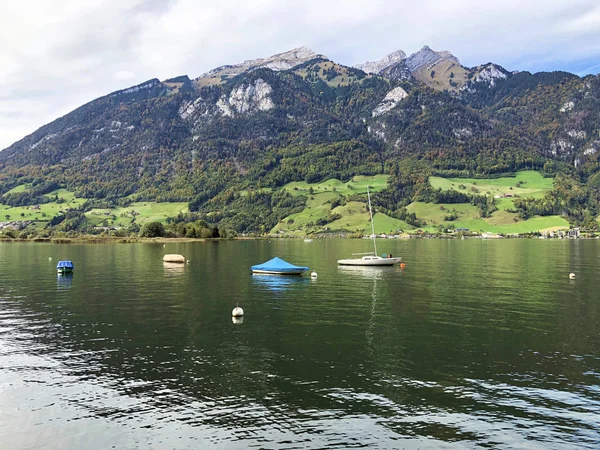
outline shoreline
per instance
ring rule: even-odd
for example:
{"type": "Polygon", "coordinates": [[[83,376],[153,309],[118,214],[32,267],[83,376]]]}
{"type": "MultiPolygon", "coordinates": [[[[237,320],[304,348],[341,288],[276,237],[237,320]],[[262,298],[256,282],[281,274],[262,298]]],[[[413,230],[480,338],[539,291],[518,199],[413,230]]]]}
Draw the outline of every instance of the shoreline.
{"type": "Polygon", "coordinates": [[[142,243],[153,243],[157,244],[176,243],[203,242],[209,241],[224,240],[224,239],[183,238],[154,238],[124,237],[74,237],[64,238],[54,237],[54,238],[14,239],[0,239],[0,243],[38,243],[61,244],[119,244],[142,243]]]}
{"type": "MultiPolygon", "coordinates": [[[[169,244],[203,242],[240,241],[271,240],[302,240],[307,238],[298,237],[264,236],[225,238],[169,238],[165,237],[157,238],[125,237],[105,237],[84,236],[80,237],[56,237],[25,239],[0,239],[0,244],[7,243],[21,244],[30,243],[63,244],[135,244],[139,243],[150,244],[169,244]]],[[[522,235],[493,236],[473,235],[416,235],[410,235],[393,238],[377,238],[381,240],[396,240],[400,241],[415,240],[472,240],[476,239],[483,240],[512,240],[517,239],[554,240],[598,240],[600,236],[594,235],[587,236],[583,235],[575,237],[546,237],[534,234],[522,235]]],[[[324,236],[316,237],[309,238],[314,241],[337,239],[364,239],[364,237],[324,236]]]]}

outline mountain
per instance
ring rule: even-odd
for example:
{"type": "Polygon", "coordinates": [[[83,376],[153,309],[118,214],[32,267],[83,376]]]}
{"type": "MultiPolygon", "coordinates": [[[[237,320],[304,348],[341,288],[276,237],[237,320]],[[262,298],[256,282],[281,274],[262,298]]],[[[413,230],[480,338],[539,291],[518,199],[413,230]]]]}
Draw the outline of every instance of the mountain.
{"type": "Polygon", "coordinates": [[[221,66],[206,73],[195,79],[194,83],[198,86],[217,84],[229,78],[239,75],[243,73],[261,68],[266,68],[275,71],[287,70],[313,59],[320,58],[326,59],[325,56],[317,54],[307,47],[299,47],[283,53],[277,54],[267,58],[251,60],[236,64],[221,66]]]}
{"type": "MultiPolygon", "coordinates": [[[[215,223],[225,223],[238,231],[268,229],[300,205],[298,198],[280,193],[276,189],[292,181],[318,182],[332,178],[347,180],[356,175],[393,174],[387,209],[401,208],[415,198],[433,198],[421,190],[427,185],[424,173],[454,176],[491,176],[532,168],[551,174],[562,172],[584,183],[600,172],[600,77],[580,77],[564,72],[540,73],[510,72],[492,62],[467,69],[452,54],[424,48],[408,57],[400,50],[378,61],[355,67],[344,66],[304,47],[270,57],[220,67],[192,80],[184,75],[162,81],[155,79],[101,97],[44,126],[0,153],[0,200],[6,204],[35,204],[39,197],[7,192],[28,182],[40,196],[59,185],[86,199],[125,205],[132,201],[188,202],[192,210],[205,214],[215,223]]],[[[586,205],[592,194],[581,197],[586,205]]]]}
{"type": "Polygon", "coordinates": [[[372,74],[379,74],[388,68],[406,59],[406,54],[401,50],[397,50],[378,61],[368,62],[361,64],[356,65],[355,67],[367,73],[372,74]]]}
{"type": "Polygon", "coordinates": [[[406,58],[406,63],[410,70],[413,72],[419,71],[423,69],[428,70],[434,67],[439,63],[447,61],[459,65],[461,64],[456,57],[447,51],[440,51],[440,52],[432,50],[429,46],[424,46],[422,49],[406,58]]]}
{"type": "Polygon", "coordinates": [[[354,66],[371,74],[375,74],[398,80],[409,80],[413,78],[420,81],[429,86],[439,90],[456,90],[463,86],[467,79],[467,72],[461,65],[458,59],[448,51],[434,51],[428,45],[407,57],[405,52],[398,50],[379,61],[361,64],[354,66]]]}

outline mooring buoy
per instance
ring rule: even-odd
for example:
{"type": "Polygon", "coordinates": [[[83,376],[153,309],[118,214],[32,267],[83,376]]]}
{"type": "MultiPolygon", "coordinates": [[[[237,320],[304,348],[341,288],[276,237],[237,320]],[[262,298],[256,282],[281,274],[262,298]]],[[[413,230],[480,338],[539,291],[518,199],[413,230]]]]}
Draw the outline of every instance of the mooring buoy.
{"type": "Polygon", "coordinates": [[[244,314],[244,312],[242,308],[238,306],[234,308],[232,312],[232,317],[242,317],[244,314]]]}
{"type": "Polygon", "coordinates": [[[575,273],[570,273],[569,275],[569,279],[574,280],[576,277],[575,273]]]}
{"type": "Polygon", "coordinates": [[[312,279],[316,279],[318,276],[317,272],[313,271],[310,276],[311,276],[312,279]]]}

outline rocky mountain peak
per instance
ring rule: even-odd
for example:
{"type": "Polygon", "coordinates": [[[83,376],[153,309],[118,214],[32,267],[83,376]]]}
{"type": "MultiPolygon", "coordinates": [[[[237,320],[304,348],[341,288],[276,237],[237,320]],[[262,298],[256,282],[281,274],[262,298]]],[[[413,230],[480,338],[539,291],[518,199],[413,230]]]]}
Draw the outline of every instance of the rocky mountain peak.
{"type": "Polygon", "coordinates": [[[423,68],[428,68],[443,61],[448,60],[460,65],[459,61],[453,54],[448,51],[435,51],[425,44],[418,52],[412,54],[406,59],[406,63],[410,70],[414,72],[423,68]]]}
{"type": "Polygon", "coordinates": [[[315,58],[326,58],[324,55],[318,54],[309,48],[303,46],[281,53],[269,57],[252,60],[248,60],[237,64],[222,66],[212,70],[202,75],[198,78],[203,78],[223,76],[234,76],[241,73],[261,68],[268,68],[274,71],[288,70],[315,58]]]}
{"type": "Polygon", "coordinates": [[[379,74],[386,69],[392,66],[405,59],[407,55],[404,51],[398,50],[377,61],[370,61],[353,66],[367,73],[375,74],[379,74]]]}

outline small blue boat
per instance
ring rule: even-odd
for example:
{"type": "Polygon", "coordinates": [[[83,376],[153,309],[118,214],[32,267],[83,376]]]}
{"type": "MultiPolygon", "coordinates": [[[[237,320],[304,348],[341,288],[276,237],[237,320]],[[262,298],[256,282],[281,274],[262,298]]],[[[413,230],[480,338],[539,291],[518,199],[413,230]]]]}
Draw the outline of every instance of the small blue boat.
{"type": "Polygon", "coordinates": [[[252,273],[261,274],[290,275],[300,275],[309,269],[308,267],[300,266],[296,266],[285,261],[277,257],[276,257],[262,264],[252,266],[251,269],[252,273]]]}
{"type": "Polygon", "coordinates": [[[59,261],[56,267],[57,268],[57,272],[63,274],[72,273],[74,269],[74,266],[72,262],[73,261],[67,260],[63,261],[59,261]]]}

